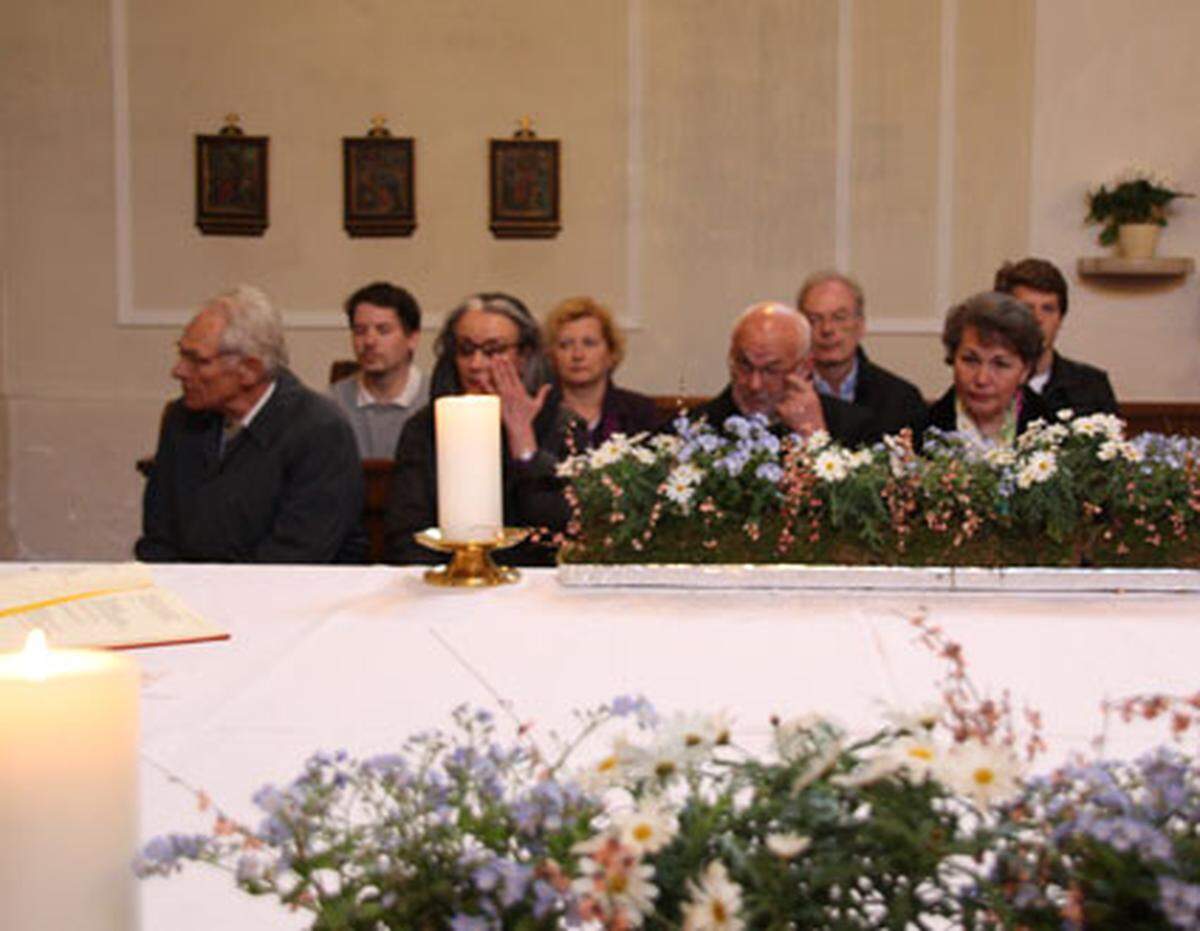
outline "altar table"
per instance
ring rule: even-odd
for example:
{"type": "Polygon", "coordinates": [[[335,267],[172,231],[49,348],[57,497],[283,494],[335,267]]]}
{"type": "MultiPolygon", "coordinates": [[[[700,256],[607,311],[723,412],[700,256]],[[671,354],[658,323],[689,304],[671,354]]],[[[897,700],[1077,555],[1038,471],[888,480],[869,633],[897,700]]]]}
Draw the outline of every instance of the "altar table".
{"type": "MultiPolygon", "coordinates": [[[[763,745],[771,716],[825,711],[854,732],[871,728],[885,705],[913,706],[936,697],[935,681],[946,667],[917,644],[910,617],[921,610],[962,645],[976,685],[1042,711],[1051,752],[1037,765],[1043,769],[1088,746],[1101,729],[1100,701],[1143,691],[1191,692],[1200,687],[1200,595],[1106,594],[1011,594],[571,589],[559,585],[553,570],[527,570],[518,584],[487,591],[440,590],[425,585],[420,569],[191,566],[156,566],[155,579],[233,635],[229,641],[136,651],[144,672],[142,794],[142,835],[207,829],[212,822],[175,778],[206,793],[230,815],[258,824],[249,796],[264,783],[289,781],[312,751],[342,748],[365,755],[395,748],[412,732],[448,723],[450,709],[462,702],[486,706],[533,725],[536,739],[549,743],[552,730],[570,731],[571,709],[596,705],[624,693],[645,693],[661,711],[726,709],[734,714],[739,743],[763,745]]],[[[152,931],[304,928],[307,917],[238,891],[229,877],[202,865],[189,865],[182,876],[141,882],[143,927],[152,931]]],[[[1167,739],[1164,726],[1109,727],[1108,751],[1128,755],[1167,739]]]]}

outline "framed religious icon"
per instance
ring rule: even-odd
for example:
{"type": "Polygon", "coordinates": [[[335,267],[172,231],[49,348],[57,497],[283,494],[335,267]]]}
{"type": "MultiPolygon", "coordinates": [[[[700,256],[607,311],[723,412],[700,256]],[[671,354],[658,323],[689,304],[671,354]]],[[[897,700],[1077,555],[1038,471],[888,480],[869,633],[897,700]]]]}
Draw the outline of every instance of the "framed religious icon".
{"type": "Polygon", "coordinates": [[[525,117],[521,129],[510,139],[490,139],[490,229],[497,238],[552,238],[561,230],[560,213],[560,161],[558,140],[538,140],[525,117]]]}
{"type": "Polygon", "coordinates": [[[386,128],[382,117],[375,117],[367,137],[343,137],[344,227],[351,237],[409,236],[416,227],[414,188],[414,143],[412,138],[394,138],[386,128]]]}
{"type": "Polygon", "coordinates": [[[268,169],[269,137],[246,136],[237,124],[237,115],[230,115],[224,128],[216,135],[196,135],[196,224],[204,235],[218,235],[261,236],[268,225],[268,169]]]}

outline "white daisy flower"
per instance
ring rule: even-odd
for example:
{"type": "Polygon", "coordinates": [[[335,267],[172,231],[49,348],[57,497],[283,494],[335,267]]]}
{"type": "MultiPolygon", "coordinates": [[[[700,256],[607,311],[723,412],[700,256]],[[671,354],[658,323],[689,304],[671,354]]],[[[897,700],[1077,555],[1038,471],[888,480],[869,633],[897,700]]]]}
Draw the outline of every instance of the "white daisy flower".
{"type": "Polygon", "coordinates": [[[579,895],[595,900],[611,918],[621,914],[628,926],[640,927],[646,915],[653,911],[658,889],[651,881],[654,875],[654,867],[644,863],[616,839],[606,835],[600,835],[573,846],[572,851],[581,855],[578,865],[579,875],[572,883],[572,890],[579,895]]]}
{"type": "Polygon", "coordinates": [[[692,880],[688,880],[689,901],[683,905],[683,931],[742,931],[746,926],[740,915],[742,904],[742,891],[739,885],[730,880],[725,866],[717,860],[707,865],[698,885],[692,880]]]}
{"type": "Polygon", "coordinates": [[[814,470],[818,477],[828,482],[837,482],[843,480],[848,474],[847,464],[844,455],[836,450],[830,449],[820,453],[814,463],[814,470]]]}
{"type": "Polygon", "coordinates": [[[941,719],[944,711],[943,706],[935,702],[926,702],[912,709],[895,707],[888,708],[883,711],[883,717],[895,730],[916,733],[921,733],[932,729],[941,719]]]}
{"type": "Polygon", "coordinates": [[[983,458],[985,463],[994,468],[1000,468],[1013,465],[1016,459],[1014,452],[1010,449],[1003,447],[994,447],[985,452],[983,458]]]}
{"type": "Polygon", "coordinates": [[[675,467],[667,476],[664,483],[665,487],[664,493],[667,498],[686,510],[690,504],[693,496],[695,487],[702,478],[702,472],[690,463],[684,463],[675,467]]]}
{"type": "Polygon", "coordinates": [[[673,455],[677,453],[683,442],[681,438],[674,434],[660,434],[650,437],[648,441],[652,449],[661,454],[673,455]]]}
{"type": "Polygon", "coordinates": [[[727,743],[729,739],[730,720],[727,714],[707,715],[695,713],[676,713],[665,721],[656,732],[654,742],[645,752],[645,757],[640,768],[640,774],[645,778],[654,777],[666,779],[684,770],[692,768],[710,758],[715,747],[727,743]]]}
{"type": "Polygon", "coordinates": [[[828,739],[829,734],[836,732],[836,726],[826,718],[818,714],[806,714],[789,718],[780,722],[774,727],[774,736],[776,751],[780,759],[785,762],[794,760],[811,751],[814,747],[828,739]]]}
{"type": "Polygon", "coordinates": [[[556,473],[558,477],[565,478],[570,478],[575,477],[584,473],[590,464],[590,458],[588,454],[575,455],[565,459],[556,466],[556,473]]]}
{"type": "Polygon", "coordinates": [[[598,792],[626,784],[638,767],[643,752],[621,736],[614,741],[611,751],[589,765],[577,777],[579,782],[589,791],[598,792]]]}
{"type": "Polygon", "coordinates": [[[889,749],[889,753],[910,777],[912,781],[920,781],[931,775],[938,762],[944,754],[941,748],[927,736],[909,736],[896,741],[889,749]]]}
{"type": "Polygon", "coordinates": [[[847,465],[851,471],[870,465],[873,460],[873,455],[870,449],[864,449],[848,454],[847,465]]]}
{"type": "Polygon", "coordinates": [[[979,741],[969,741],[953,748],[936,763],[936,777],[956,792],[968,798],[980,809],[1006,801],[1019,792],[1020,762],[1010,748],[987,745],[979,741]]]}
{"type": "Polygon", "coordinates": [[[807,452],[812,453],[818,452],[828,446],[831,441],[831,437],[829,433],[823,429],[819,429],[814,431],[810,434],[805,442],[805,448],[807,452]]]}
{"type": "Polygon", "coordinates": [[[1018,486],[1024,488],[1047,481],[1057,472],[1057,459],[1053,452],[1046,450],[1038,450],[1030,456],[1018,474],[1018,486]]]}
{"type": "Polygon", "coordinates": [[[1104,413],[1098,413],[1078,418],[1071,423],[1070,427],[1072,432],[1078,435],[1091,437],[1102,436],[1112,440],[1121,440],[1124,435],[1124,422],[1117,416],[1104,413]]]}
{"type": "Polygon", "coordinates": [[[792,859],[805,851],[811,844],[811,838],[791,833],[771,833],[765,839],[765,845],[770,852],[781,859],[792,859]]]}
{"type": "Polygon", "coordinates": [[[1110,438],[1104,441],[1097,451],[1097,458],[1101,461],[1111,461],[1119,457],[1135,463],[1143,461],[1144,455],[1142,450],[1129,442],[1110,438]]]}
{"type": "Polygon", "coordinates": [[[615,814],[613,818],[613,830],[623,845],[641,856],[657,853],[671,842],[678,832],[678,822],[673,812],[659,801],[651,800],[642,802],[636,809],[615,814]]]}

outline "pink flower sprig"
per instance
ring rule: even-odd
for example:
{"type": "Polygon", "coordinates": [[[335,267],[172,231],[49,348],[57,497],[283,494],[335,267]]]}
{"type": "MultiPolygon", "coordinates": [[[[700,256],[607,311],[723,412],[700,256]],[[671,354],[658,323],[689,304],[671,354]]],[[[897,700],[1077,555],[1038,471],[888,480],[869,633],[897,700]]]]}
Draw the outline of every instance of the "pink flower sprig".
{"type": "Polygon", "coordinates": [[[1114,714],[1124,723],[1129,724],[1135,720],[1154,721],[1164,717],[1168,720],[1172,739],[1179,741],[1195,726],[1200,731],[1200,690],[1190,695],[1176,695],[1164,693],[1153,693],[1137,694],[1113,700],[1106,700],[1101,704],[1105,731],[1111,718],[1114,714]]]}
{"type": "MultiPolygon", "coordinates": [[[[969,676],[962,646],[949,638],[941,627],[930,622],[923,611],[910,617],[909,622],[918,632],[917,640],[935,656],[947,663],[948,669],[940,684],[942,697],[949,718],[947,722],[955,741],[960,743],[974,739],[986,744],[993,743],[1015,749],[1020,739],[1009,692],[1005,690],[997,700],[980,693],[969,676]]],[[[1042,717],[1039,711],[1026,707],[1022,714],[1026,730],[1023,751],[1026,759],[1031,761],[1047,748],[1042,735],[1042,717]]]]}

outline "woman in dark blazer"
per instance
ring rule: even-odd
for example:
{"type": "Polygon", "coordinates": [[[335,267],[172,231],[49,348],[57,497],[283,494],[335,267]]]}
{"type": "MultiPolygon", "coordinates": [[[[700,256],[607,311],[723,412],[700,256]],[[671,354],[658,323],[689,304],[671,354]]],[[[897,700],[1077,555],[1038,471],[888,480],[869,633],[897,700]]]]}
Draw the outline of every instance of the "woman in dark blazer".
{"type": "Polygon", "coordinates": [[[1039,419],[1051,420],[1051,413],[1040,397],[1025,386],[1042,351],[1042,333],[1030,309],[1012,296],[997,292],[981,292],[950,309],[944,325],[942,338],[948,364],[952,366],[954,385],[930,408],[928,425],[946,432],[958,433],[984,449],[1011,446],[1032,421],[1039,419]]]}

